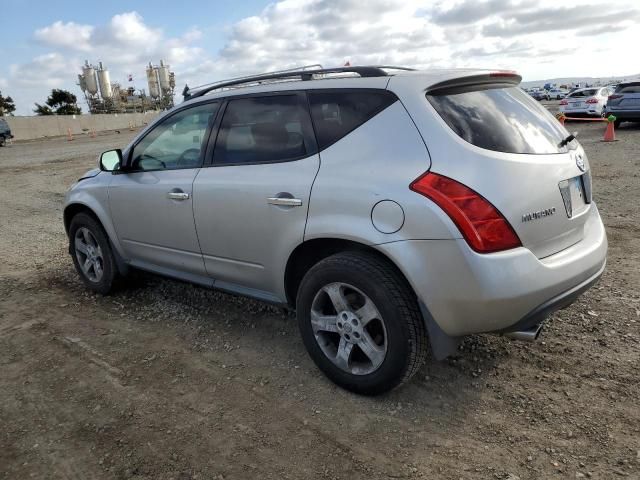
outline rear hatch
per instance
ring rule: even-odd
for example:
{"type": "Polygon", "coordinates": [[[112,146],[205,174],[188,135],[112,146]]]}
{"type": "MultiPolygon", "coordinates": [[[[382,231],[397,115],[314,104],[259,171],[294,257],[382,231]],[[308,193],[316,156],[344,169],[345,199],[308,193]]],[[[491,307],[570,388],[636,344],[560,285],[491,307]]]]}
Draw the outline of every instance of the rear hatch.
{"type": "Polygon", "coordinates": [[[611,110],[640,110],[640,82],[634,82],[632,83],[619,85],[614,94],[608,97],[608,108],[611,110]]]}
{"type": "Polygon", "coordinates": [[[567,105],[567,110],[582,109],[589,107],[588,101],[591,100],[593,101],[593,97],[597,94],[597,89],[589,89],[585,90],[579,90],[567,96],[565,100],[562,104],[567,105]]]}
{"type": "Polygon", "coordinates": [[[427,89],[426,100],[437,114],[433,116],[440,128],[440,135],[425,131],[425,138],[432,157],[432,172],[450,177],[474,190],[494,205],[510,224],[518,236],[523,246],[530,249],[539,259],[554,254],[580,241],[584,235],[584,226],[591,208],[591,179],[586,155],[576,140],[567,140],[569,133],[547,110],[518,87],[519,76],[505,73],[444,81],[427,89]]]}

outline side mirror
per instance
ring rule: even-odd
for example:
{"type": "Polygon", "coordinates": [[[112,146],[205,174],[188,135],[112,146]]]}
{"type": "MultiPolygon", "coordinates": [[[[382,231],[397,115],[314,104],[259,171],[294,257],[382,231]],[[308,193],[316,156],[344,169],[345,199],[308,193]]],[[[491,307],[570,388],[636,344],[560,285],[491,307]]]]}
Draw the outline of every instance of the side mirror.
{"type": "Polygon", "coordinates": [[[119,169],[122,164],[122,152],[119,148],[114,150],[110,150],[102,153],[100,157],[99,166],[100,170],[109,172],[114,171],[119,169]]]}

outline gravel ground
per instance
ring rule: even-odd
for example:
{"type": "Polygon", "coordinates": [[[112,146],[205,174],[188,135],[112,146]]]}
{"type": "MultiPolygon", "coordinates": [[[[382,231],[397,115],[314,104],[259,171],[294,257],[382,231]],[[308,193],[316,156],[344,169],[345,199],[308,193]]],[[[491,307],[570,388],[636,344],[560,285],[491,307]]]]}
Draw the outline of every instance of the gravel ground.
{"type": "Polygon", "coordinates": [[[640,125],[618,129],[618,143],[601,143],[604,125],[579,123],[568,127],[579,132],[594,171],[594,195],[606,225],[610,243],[608,266],[602,280],[576,303],[549,319],[540,342],[526,345],[495,336],[469,337],[456,356],[442,363],[428,363],[408,385],[379,398],[357,397],[334,386],[320,374],[304,351],[293,316],[260,303],[145,274],[135,274],[124,288],[107,298],[90,294],[82,287],[67,252],[60,211],[66,188],[94,163],[98,152],[126,144],[133,132],[86,137],[17,143],[0,151],[0,478],[95,479],[303,479],[439,478],[446,479],[640,478],[640,349],[640,213],[640,125]]]}

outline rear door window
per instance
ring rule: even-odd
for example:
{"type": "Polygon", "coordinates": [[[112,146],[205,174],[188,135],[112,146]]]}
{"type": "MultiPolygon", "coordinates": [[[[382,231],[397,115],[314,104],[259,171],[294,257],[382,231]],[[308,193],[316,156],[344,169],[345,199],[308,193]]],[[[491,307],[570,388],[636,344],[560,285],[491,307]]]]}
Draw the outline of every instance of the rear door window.
{"type": "Polygon", "coordinates": [[[383,90],[373,91],[363,90],[359,91],[349,90],[318,91],[309,91],[308,96],[319,149],[324,149],[336,142],[396,101],[397,97],[390,92],[383,90]]]}
{"type": "Polygon", "coordinates": [[[305,142],[305,121],[308,125],[308,113],[301,103],[300,96],[293,94],[234,99],[229,101],[223,117],[215,147],[213,163],[226,165],[288,161],[304,157],[313,152],[305,142]]]}
{"type": "Polygon", "coordinates": [[[463,90],[450,90],[427,95],[427,99],[452,130],[466,141],[481,148],[499,152],[525,154],[550,154],[567,152],[567,146],[559,147],[560,142],[566,137],[567,133],[555,118],[542,106],[518,87],[503,88],[499,87],[468,87],[463,90]]]}

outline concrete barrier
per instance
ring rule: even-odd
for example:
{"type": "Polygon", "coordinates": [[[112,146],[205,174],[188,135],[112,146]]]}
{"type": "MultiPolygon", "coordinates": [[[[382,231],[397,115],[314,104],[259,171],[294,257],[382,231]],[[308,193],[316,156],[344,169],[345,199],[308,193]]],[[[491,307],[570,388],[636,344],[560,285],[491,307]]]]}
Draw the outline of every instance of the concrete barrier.
{"type": "Polygon", "coordinates": [[[10,127],[15,140],[26,140],[67,135],[68,129],[75,135],[87,134],[93,129],[97,132],[110,130],[127,129],[132,125],[137,128],[147,125],[158,116],[159,112],[154,112],[117,114],[93,114],[71,115],[29,116],[4,116],[10,127]]]}

